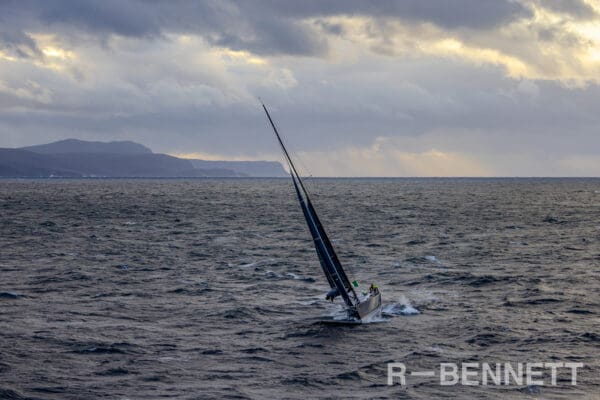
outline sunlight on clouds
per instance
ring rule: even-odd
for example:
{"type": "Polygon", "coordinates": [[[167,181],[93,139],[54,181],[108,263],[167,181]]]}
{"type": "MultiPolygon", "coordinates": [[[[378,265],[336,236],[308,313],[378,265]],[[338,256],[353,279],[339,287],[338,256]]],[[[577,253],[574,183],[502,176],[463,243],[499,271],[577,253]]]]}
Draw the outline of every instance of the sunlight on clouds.
{"type": "MultiPolygon", "coordinates": [[[[75,51],[68,51],[51,37],[38,37],[40,46],[47,53],[43,60],[36,60],[34,64],[66,77],[72,77],[78,88],[90,91],[127,93],[127,96],[114,96],[111,105],[118,109],[120,114],[135,113],[146,111],[195,107],[201,108],[213,105],[223,106],[257,101],[252,87],[259,86],[290,88],[297,84],[292,71],[267,61],[248,52],[231,50],[212,46],[200,36],[167,34],[165,41],[149,42],[143,38],[133,38],[113,35],[107,39],[104,46],[81,46],[75,51]]],[[[91,97],[85,104],[94,104],[96,99],[91,97]]]]}
{"type": "Polygon", "coordinates": [[[590,81],[600,82],[600,22],[596,19],[589,21],[580,21],[552,11],[532,2],[533,18],[525,20],[518,20],[493,30],[474,32],[466,30],[448,31],[428,23],[408,24],[398,20],[375,19],[361,16],[339,16],[312,20],[313,24],[321,29],[333,44],[330,58],[335,62],[358,62],[361,57],[361,49],[392,57],[415,57],[454,58],[466,61],[475,65],[489,64],[502,66],[510,78],[545,79],[558,80],[569,86],[584,86],[590,81]],[[556,36],[549,40],[539,39],[544,31],[556,36]],[[330,34],[328,30],[336,26],[339,34],[330,34]]]}
{"type": "Polygon", "coordinates": [[[232,59],[240,60],[248,64],[259,65],[266,65],[268,62],[264,59],[254,55],[246,51],[237,51],[226,48],[222,48],[218,49],[223,53],[223,55],[232,59]]]}
{"type": "Polygon", "coordinates": [[[172,152],[170,153],[166,153],[172,156],[185,159],[195,159],[211,161],[220,161],[224,160],[233,161],[280,161],[279,155],[267,154],[250,155],[238,154],[238,155],[210,153],[206,152],[196,152],[182,153],[172,152]]]}
{"type": "Polygon", "coordinates": [[[184,44],[191,43],[193,40],[193,36],[189,35],[179,35],[177,36],[176,37],[176,41],[182,44],[184,44]]]}
{"type": "Polygon", "coordinates": [[[10,61],[14,61],[18,60],[16,58],[11,56],[0,50],[0,59],[3,60],[10,61]]]}
{"type": "Polygon", "coordinates": [[[256,57],[251,57],[246,61],[250,64],[261,65],[267,64],[267,61],[263,59],[256,57]]]}
{"type": "Polygon", "coordinates": [[[592,63],[600,63],[600,48],[595,48],[589,50],[586,55],[586,60],[592,63]]]}
{"type": "Polygon", "coordinates": [[[43,52],[45,56],[55,58],[66,59],[71,58],[73,57],[73,53],[59,48],[49,46],[49,47],[42,48],[42,52],[43,52]]]}
{"type": "Polygon", "coordinates": [[[558,162],[558,164],[565,175],[576,176],[600,176],[600,156],[592,155],[569,155],[561,158],[558,162]]]}
{"type": "MultiPolygon", "coordinates": [[[[378,138],[373,145],[366,147],[345,147],[331,152],[321,151],[309,151],[299,152],[293,156],[295,163],[301,174],[308,176],[384,177],[389,176],[488,176],[492,175],[491,171],[486,167],[463,154],[441,151],[434,149],[421,152],[408,152],[395,149],[393,145],[394,140],[390,138],[378,138]]],[[[186,159],[197,159],[214,161],[227,160],[235,161],[262,160],[283,161],[279,155],[268,154],[242,155],[219,154],[203,152],[191,152],[189,153],[167,153],[173,156],[186,159]]]]}
{"type": "Polygon", "coordinates": [[[503,65],[507,70],[509,76],[516,78],[524,77],[528,75],[528,66],[518,58],[506,55],[497,50],[486,48],[482,48],[470,47],[456,39],[450,38],[445,38],[423,47],[424,52],[434,55],[456,56],[462,59],[468,60],[476,64],[481,64],[485,63],[503,65]]]}
{"type": "Polygon", "coordinates": [[[73,51],[62,48],[57,37],[55,35],[47,34],[29,34],[36,43],[36,45],[40,48],[43,58],[34,58],[32,61],[36,66],[57,71],[61,71],[64,70],[76,60],[76,56],[73,51]]]}
{"type": "MultiPolygon", "coordinates": [[[[383,137],[378,137],[370,146],[347,146],[331,151],[304,151],[294,152],[293,158],[297,167],[302,175],[309,176],[385,177],[392,176],[492,176],[494,171],[468,155],[453,151],[438,150],[433,148],[421,151],[407,151],[404,147],[404,142],[403,138],[383,137]]],[[[214,161],[223,160],[241,161],[246,160],[270,160],[283,162],[280,154],[241,154],[235,155],[204,152],[176,152],[169,154],[180,158],[210,160],[214,161]]]]}
{"type": "Polygon", "coordinates": [[[425,176],[429,177],[442,176],[493,176],[493,171],[469,155],[456,152],[444,151],[432,148],[424,151],[404,151],[397,139],[379,137],[371,146],[363,147],[345,147],[329,152],[314,151],[310,152],[300,152],[298,156],[304,165],[309,165],[311,170],[304,173],[319,176],[376,176],[380,177],[403,176],[425,176]]]}
{"type": "Polygon", "coordinates": [[[597,21],[573,24],[572,23],[571,29],[587,41],[587,46],[583,51],[582,58],[588,63],[595,64],[596,66],[600,66],[600,22],[597,21]]]}
{"type": "MultiPolygon", "coordinates": [[[[328,24],[343,27],[343,39],[350,42],[356,46],[362,46],[378,53],[390,56],[408,56],[415,57],[422,56],[459,58],[478,65],[487,63],[504,66],[511,77],[523,77],[528,75],[529,71],[526,63],[516,57],[508,55],[497,49],[470,45],[459,38],[452,36],[447,32],[430,24],[423,24],[416,26],[408,26],[398,21],[389,21],[381,24],[366,17],[331,17],[326,20],[328,24]]],[[[360,58],[351,52],[350,60],[346,57],[346,61],[356,61],[360,58]]],[[[339,39],[334,39],[339,47],[343,45],[339,39]]]]}
{"type": "MultiPolygon", "coordinates": [[[[524,28],[530,31],[551,32],[552,39],[537,43],[537,36],[522,39],[532,41],[532,49],[537,50],[540,57],[536,60],[533,56],[528,62],[531,70],[528,77],[538,79],[550,79],[561,80],[569,86],[585,86],[588,81],[600,82],[600,60],[598,56],[600,52],[600,25],[597,19],[589,21],[582,21],[542,7],[545,3],[541,2],[540,5],[533,5],[534,18],[525,24],[524,28]]],[[[591,2],[587,4],[594,6],[591,2]]]]}
{"type": "MultiPolygon", "coordinates": [[[[301,175],[321,177],[455,177],[522,176],[600,176],[600,157],[595,155],[573,154],[559,157],[549,163],[545,153],[515,151],[497,152],[490,148],[482,148],[477,151],[439,149],[431,146],[431,141],[421,138],[379,137],[369,146],[345,146],[332,151],[307,151],[293,152],[292,156],[301,175]],[[415,146],[424,149],[419,151],[415,146]]],[[[224,154],[204,152],[193,152],[185,153],[171,152],[170,155],[182,158],[218,161],[223,160],[241,161],[248,160],[265,160],[278,161],[285,165],[280,154],[224,154]]]]}
{"type": "MultiPolygon", "coordinates": [[[[581,4],[540,0],[509,0],[524,6],[525,12],[486,21],[490,10],[458,16],[443,9],[423,9],[415,15],[369,12],[370,7],[306,7],[267,7],[285,10],[277,24],[264,26],[264,20],[246,21],[250,15],[238,14],[240,4],[231,4],[232,15],[223,15],[208,26],[189,27],[179,21],[161,24],[162,17],[146,21],[123,14],[117,26],[75,24],[69,19],[55,25],[27,19],[14,23],[15,36],[0,37],[0,101],[5,112],[15,113],[1,123],[3,132],[27,132],[38,137],[87,134],[100,137],[126,136],[184,157],[211,160],[282,160],[270,141],[263,139],[266,131],[255,96],[262,95],[291,130],[304,151],[294,151],[300,165],[308,165],[315,176],[428,176],[551,175],[597,173],[600,159],[584,155],[599,144],[597,99],[600,88],[600,17],[581,4]],[[238,21],[241,29],[230,29],[238,21]]],[[[600,14],[600,1],[584,0],[600,14]]]]}

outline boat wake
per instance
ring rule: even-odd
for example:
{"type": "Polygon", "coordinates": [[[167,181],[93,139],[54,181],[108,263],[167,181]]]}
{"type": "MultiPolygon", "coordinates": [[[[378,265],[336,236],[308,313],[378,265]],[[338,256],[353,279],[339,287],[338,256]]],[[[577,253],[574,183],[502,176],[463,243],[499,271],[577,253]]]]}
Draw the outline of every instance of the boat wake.
{"type": "Polygon", "coordinates": [[[323,323],[345,325],[380,323],[387,322],[396,317],[403,316],[412,316],[419,315],[421,312],[411,304],[411,303],[405,296],[401,296],[398,301],[382,305],[381,310],[361,320],[349,318],[346,309],[341,307],[334,310],[325,319],[319,320],[323,323]]]}
{"type": "Polygon", "coordinates": [[[411,303],[405,296],[401,296],[398,302],[391,303],[383,306],[382,312],[382,316],[394,317],[397,316],[409,316],[416,315],[420,314],[420,311],[414,307],[411,303]]]}

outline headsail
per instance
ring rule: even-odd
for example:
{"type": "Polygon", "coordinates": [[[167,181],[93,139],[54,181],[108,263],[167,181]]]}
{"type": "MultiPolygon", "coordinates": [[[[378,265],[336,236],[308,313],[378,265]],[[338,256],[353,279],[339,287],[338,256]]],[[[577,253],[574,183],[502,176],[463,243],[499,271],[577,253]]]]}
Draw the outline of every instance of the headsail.
{"type": "Polygon", "coordinates": [[[354,308],[359,302],[358,298],[337,256],[329,238],[326,233],[307,192],[301,178],[296,169],[273,121],[265,105],[262,104],[264,110],[273,129],[288,165],[296,193],[313,239],[316,251],[319,257],[320,263],[327,279],[332,289],[336,289],[338,294],[341,295],[348,307],[354,308]]]}

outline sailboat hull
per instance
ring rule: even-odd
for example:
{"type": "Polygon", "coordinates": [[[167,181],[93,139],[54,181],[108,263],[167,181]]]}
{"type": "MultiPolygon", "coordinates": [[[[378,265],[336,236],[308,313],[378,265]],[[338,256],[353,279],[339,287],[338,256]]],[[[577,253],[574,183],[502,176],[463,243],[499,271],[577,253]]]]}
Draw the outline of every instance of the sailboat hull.
{"type": "Polygon", "coordinates": [[[364,323],[367,318],[378,313],[381,309],[382,304],[381,293],[374,295],[372,295],[357,305],[347,317],[342,319],[334,318],[323,319],[319,320],[319,323],[330,325],[359,325],[364,323]]]}
{"type": "Polygon", "coordinates": [[[356,310],[360,319],[363,319],[374,313],[380,309],[382,304],[381,293],[377,293],[376,295],[372,295],[362,302],[361,302],[356,306],[356,310]]]}

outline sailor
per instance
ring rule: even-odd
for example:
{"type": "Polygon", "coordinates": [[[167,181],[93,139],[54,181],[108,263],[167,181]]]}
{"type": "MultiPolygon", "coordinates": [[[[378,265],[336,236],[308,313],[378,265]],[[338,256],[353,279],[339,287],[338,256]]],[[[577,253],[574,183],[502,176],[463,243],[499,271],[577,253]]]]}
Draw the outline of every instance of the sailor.
{"type": "Polygon", "coordinates": [[[332,288],[326,295],[326,300],[331,300],[329,301],[333,302],[335,297],[339,294],[338,290],[336,288],[332,288]]]}
{"type": "Polygon", "coordinates": [[[376,284],[372,283],[371,284],[369,288],[369,293],[372,294],[377,294],[379,292],[378,287],[376,284]]]}

